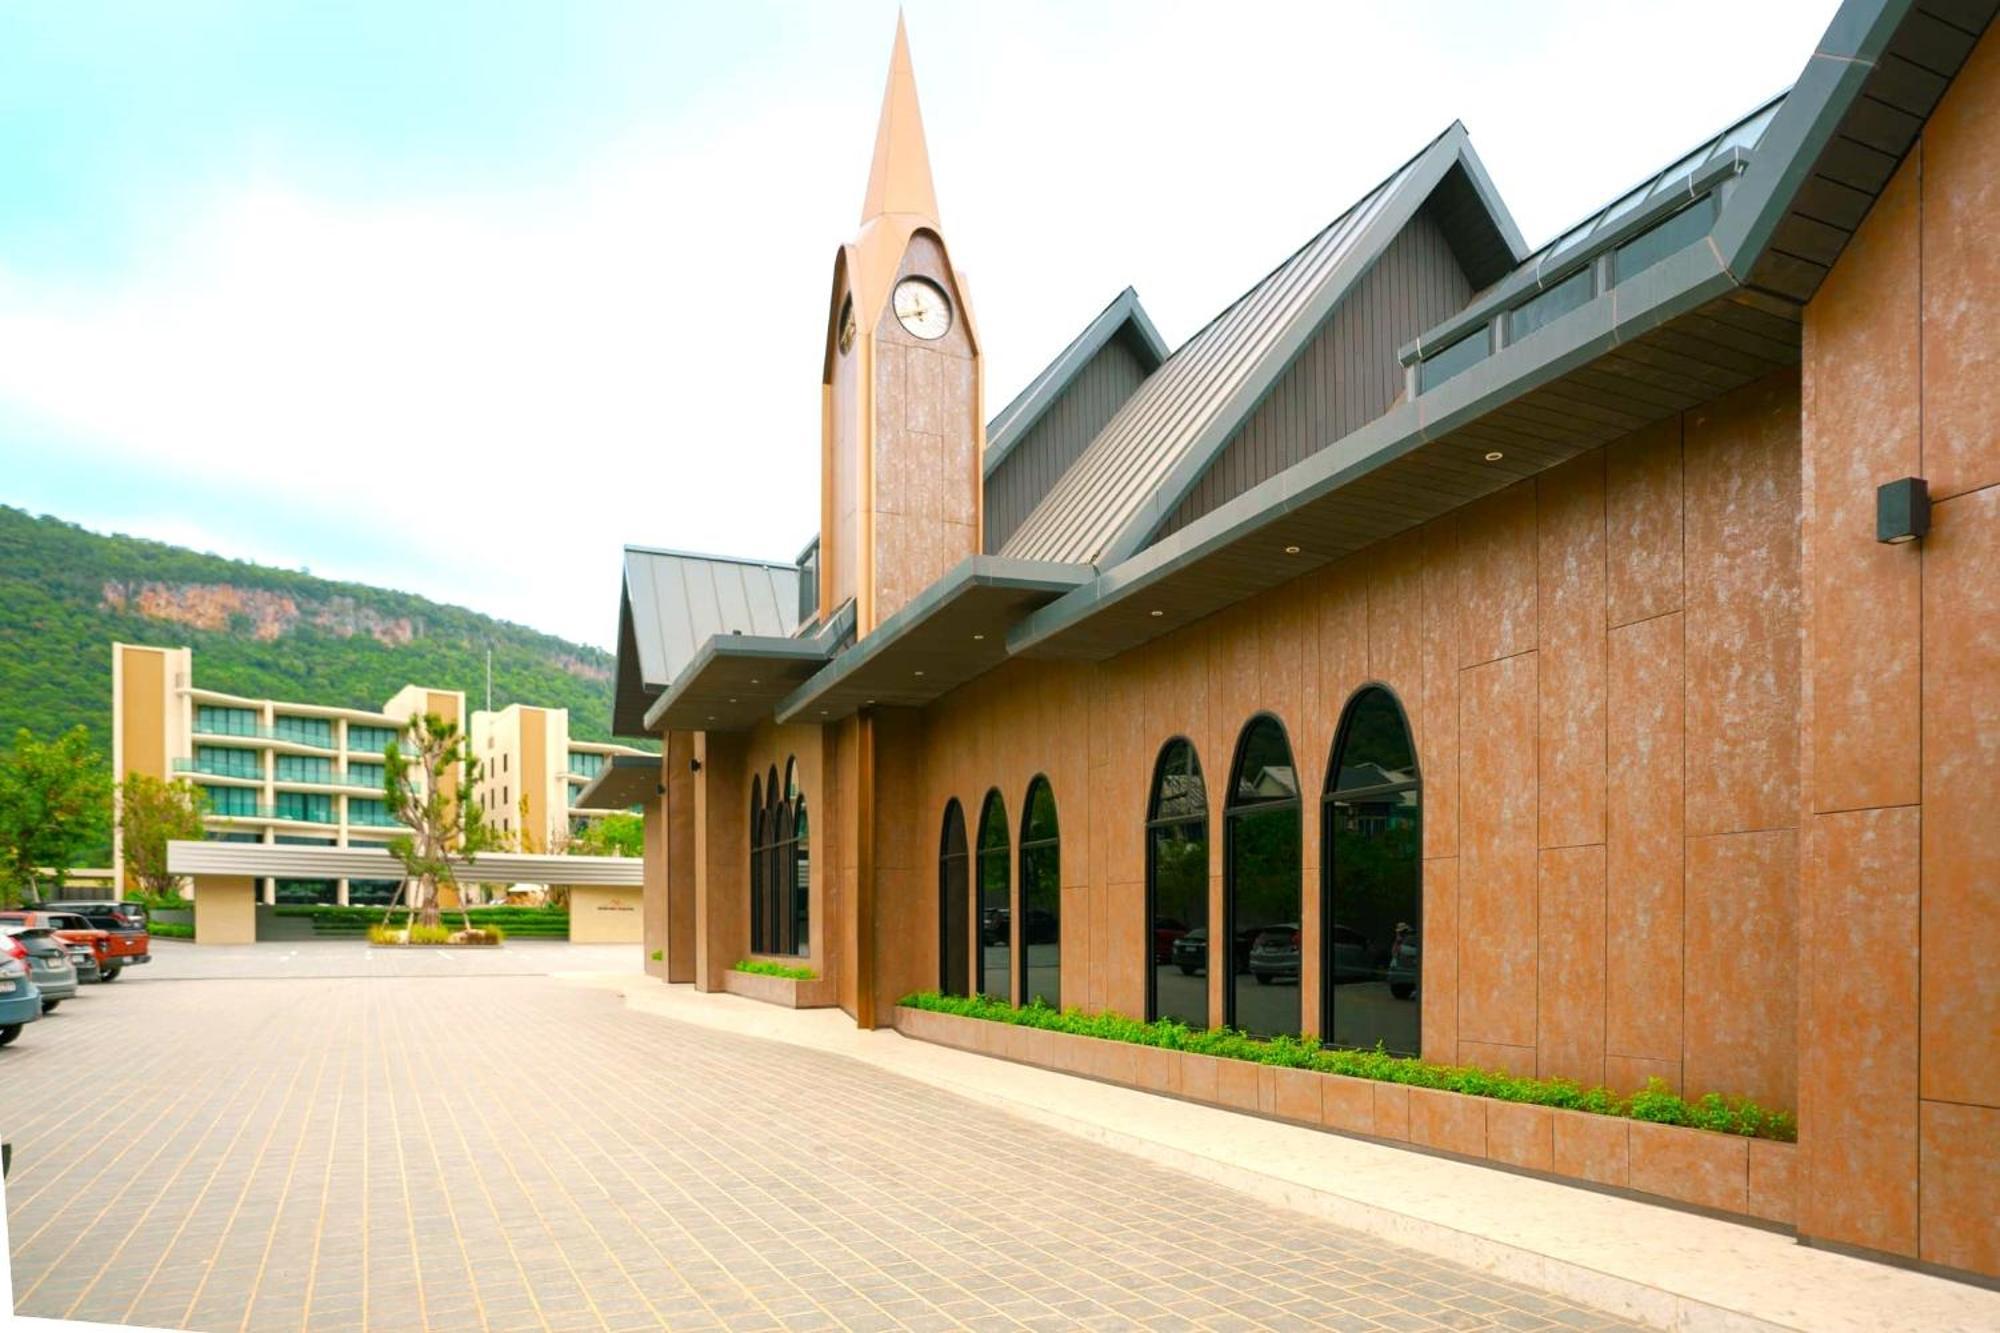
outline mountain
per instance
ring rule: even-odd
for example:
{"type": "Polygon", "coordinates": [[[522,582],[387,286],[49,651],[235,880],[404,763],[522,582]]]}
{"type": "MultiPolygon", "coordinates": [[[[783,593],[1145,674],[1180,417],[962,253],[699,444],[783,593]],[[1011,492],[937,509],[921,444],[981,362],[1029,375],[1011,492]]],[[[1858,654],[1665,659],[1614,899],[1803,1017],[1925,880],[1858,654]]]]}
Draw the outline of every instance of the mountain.
{"type": "Polygon", "coordinates": [[[60,520],[0,505],[0,745],[8,744],[21,726],[46,736],[82,723],[108,754],[111,714],[111,645],[114,640],[193,648],[197,685],[229,693],[375,709],[406,683],[464,691],[471,708],[484,703],[486,652],[492,652],[494,706],[519,703],[568,708],[573,736],[608,740],[614,658],[604,651],[410,594],[326,579],[130,537],[100,535],[60,520]]]}

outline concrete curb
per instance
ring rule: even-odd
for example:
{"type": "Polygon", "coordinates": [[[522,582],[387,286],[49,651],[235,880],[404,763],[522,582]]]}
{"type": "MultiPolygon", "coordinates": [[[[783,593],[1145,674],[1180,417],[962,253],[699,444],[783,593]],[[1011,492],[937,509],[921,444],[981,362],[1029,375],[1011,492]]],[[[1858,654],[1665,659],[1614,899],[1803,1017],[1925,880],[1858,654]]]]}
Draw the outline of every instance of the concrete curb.
{"type": "Polygon", "coordinates": [[[558,979],[619,993],[628,1007],[669,1019],[851,1058],[1127,1154],[1383,1240],[1660,1328],[1738,1333],[1771,1331],[1978,1330],[2000,1327],[2000,1293],[1801,1245],[1783,1233],[1459,1161],[1156,1095],[909,1039],[891,1030],[859,1031],[840,1010],[791,1011],[628,974],[556,974],[558,979]]]}

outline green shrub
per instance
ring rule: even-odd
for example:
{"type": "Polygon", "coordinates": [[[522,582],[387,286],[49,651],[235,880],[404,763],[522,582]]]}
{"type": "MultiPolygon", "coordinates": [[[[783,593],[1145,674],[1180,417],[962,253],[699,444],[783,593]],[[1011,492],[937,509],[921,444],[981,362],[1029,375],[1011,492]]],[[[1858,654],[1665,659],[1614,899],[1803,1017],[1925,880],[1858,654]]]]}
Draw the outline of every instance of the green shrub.
{"type": "Polygon", "coordinates": [[[655,949],[651,952],[650,957],[652,962],[661,962],[664,958],[663,951],[655,949]]]}
{"type": "Polygon", "coordinates": [[[1091,1014],[1074,1008],[1058,1010],[1037,1002],[1020,1008],[985,996],[957,997],[926,991],[904,997],[899,1003],[911,1008],[1097,1038],[1472,1095],[1789,1142],[1796,1141],[1796,1122],[1792,1113],[1771,1110],[1747,1099],[1727,1099],[1713,1092],[1689,1102],[1657,1078],[1627,1099],[1601,1086],[1587,1088],[1562,1078],[1536,1079],[1473,1067],[1435,1064],[1382,1051],[1325,1048],[1308,1036],[1286,1036],[1264,1039],[1227,1028],[1194,1029],[1170,1018],[1147,1023],[1108,1011],[1091,1014]]]}
{"type": "Polygon", "coordinates": [[[162,922],[155,920],[149,922],[148,929],[150,934],[156,937],[178,939],[193,939],[195,932],[192,924],[162,922]]]}
{"type": "MultiPolygon", "coordinates": [[[[804,981],[817,980],[818,973],[810,967],[787,965],[769,961],[745,959],[735,964],[733,970],[750,974],[771,976],[804,981]]],[[[659,956],[657,951],[654,956],[657,962],[659,956]]]]}

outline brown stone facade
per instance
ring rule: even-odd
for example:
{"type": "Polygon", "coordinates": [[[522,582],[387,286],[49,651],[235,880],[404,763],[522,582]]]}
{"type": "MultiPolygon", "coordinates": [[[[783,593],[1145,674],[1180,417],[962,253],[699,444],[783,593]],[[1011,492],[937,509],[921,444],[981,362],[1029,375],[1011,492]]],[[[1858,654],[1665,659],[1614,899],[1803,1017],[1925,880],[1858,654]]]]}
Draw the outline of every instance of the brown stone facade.
{"type": "MultiPolygon", "coordinates": [[[[1426,1059],[1635,1090],[1657,1077],[1683,1093],[1746,1097],[1800,1114],[1798,1149],[1734,1145],[1721,1168],[1663,1127],[1548,1115],[1345,1081],[1259,1093],[1256,1070],[1188,1056],[1167,1091],[1796,1224],[1800,1236],[1967,1272],[2000,1276],[2000,796],[2000,320],[1991,220],[2000,210],[2000,46],[1985,40],[1804,315],[1802,360],[1107,661],[1014,659],[920,709],[872,708],[831,723],[668,738],[660,881],[647,902],[665,921],[664,976],[717,990],[749,948],[747,811],[752,779],[796,763],[813,821],[808,964],[861,1025],[890,1024],[899,996],[940,984],[940,835],[955,800],[973,837],[989,792],[1006,803],[1009,885],[1019,892],[1021,818],[1032,783],[1048,782],[1059,820],[1061,1002],[1143,1015],[1156,949],[1149,920],[1146,822],[1156,761],[1176,737],[1193,744],[1208,784],[1209,938],[1227,939],[1223,791],[1245,725],[1266,716],[1284,728],[1302,801],[1299,1017],[1319,1036],[1323,919],[1319,803],[1342,710],[1366,686],[1386,688],[1407,718],[1421,784],[1421,1051],[1426,1059]],[[1936,506],[1923,541],[1885,546],[1874,535],[1876,486],[1926,476],[1936,506]]],[[[873,390],[909,429],[871,478],[837,423],[829,443],[828,528],[846,554],[827,590],[902,606],[948,566],[978,508],[933,485],[963,472],[963,450],[924,441],[918,372],[884,357],[873,390]],[[924,515],[921,559],[884,523],[871,544],[851,532],[866,496],[895,493],[924,515]]],[[[1115,1052],[1098,1075],[1163,1088],[1155,1056],[1115,1052]]],[[[957,415],[979,384],[975,365],[934,389],[957,415]]],[[[1208,1013],[1222,1015],[1229,968],[1208,968],[1208,1013]]],[[[1016,958],[1025,944],[1019,904],[1008,927],[1016,958]]]]}
{"type": "Polygon", "coordinates": [[[2000,301],[1992,219],[2000,203],[2000,46],[1988,38],[1975,51],[1807,312],[1804,324],[1802,766],[1799,940],[1800,1230],[1806,1234],[1966,1271],[2000,1273],[2000,869],[2000,559],[2000,301]],[[1873,540],[1875,486],[1910,475],[1927,478],[1934,506],[1924,541],[1890,546],[1873,540]]]}

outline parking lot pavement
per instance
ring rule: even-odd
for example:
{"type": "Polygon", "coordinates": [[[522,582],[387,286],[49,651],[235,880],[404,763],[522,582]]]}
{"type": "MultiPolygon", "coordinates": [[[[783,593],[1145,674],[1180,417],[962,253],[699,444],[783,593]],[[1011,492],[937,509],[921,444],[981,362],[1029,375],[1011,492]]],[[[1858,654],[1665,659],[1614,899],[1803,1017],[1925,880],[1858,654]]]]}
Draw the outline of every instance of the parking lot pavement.
{"type": "MultiPolygon", "coordinates": [[[[667,1021],[627,1009],[614,994],[553,981],[550,972],[606,970],[602,948],[527,943],[476,956],[383,955],[358,944],[316,942],[226,950],[162,947],[159,963],[65,1006],[0,1054],[0,1128],[17,1146],[9,1197],[16,1299],[23,1314],[206,1329],[1072,1328],[1625,1328],[1599,1313],[1375,1241],[835,1056],[667,1021]]],[[[636,968],[636,949],[616,947],[617,966],[636,968]]]]}

